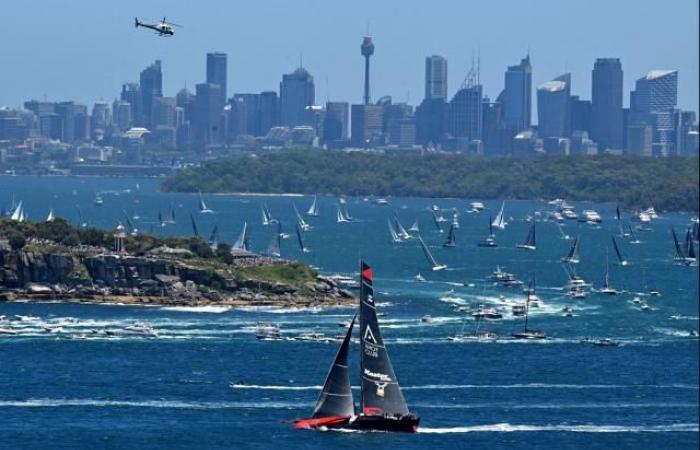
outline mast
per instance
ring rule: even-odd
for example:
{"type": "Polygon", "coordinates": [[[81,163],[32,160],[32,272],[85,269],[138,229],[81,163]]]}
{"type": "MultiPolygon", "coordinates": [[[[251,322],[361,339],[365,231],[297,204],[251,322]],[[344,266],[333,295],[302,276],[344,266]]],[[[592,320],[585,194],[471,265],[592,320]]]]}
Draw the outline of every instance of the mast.
{"type": "Polygon", "coordinates": [[[376,307],[373,296],[373,276],[371,267],[365,263],[361,261],[360,278],[360,358],[361,398],[362,414],[367,415],[405,415],[409,414],[405,400],[402,394],[380,331],[376,313],[376,307]]]}
{"type": "Polygon", "coordinates": [[[427,246],[420,235],[418,236],[421,247],[425,256],[428,260],[431,265],[433,270],[436,270],[443,269],[447,266],[445,266],[438,264],[429,250],[427,246]]]}
{"type": "Polygon", "coordinates": [[[615,238],[616,237],[612,236],[611,237],[616,255],[620,264],[622,265],[626,265],[628,263],[627,262],[622,255],[615,238]]]}

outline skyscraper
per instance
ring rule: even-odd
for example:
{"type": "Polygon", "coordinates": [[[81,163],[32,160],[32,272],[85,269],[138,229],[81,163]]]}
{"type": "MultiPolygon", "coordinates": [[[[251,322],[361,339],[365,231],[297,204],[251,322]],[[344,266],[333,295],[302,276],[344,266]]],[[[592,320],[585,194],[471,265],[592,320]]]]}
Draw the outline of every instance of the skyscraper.
{"type": "Polygon", "coordinates": [[[531,112],[532,68],[530,61],[529,54],[522,59],[519,65],[509,66],[505,74],[505,88],[499,96],[499,100],[502,105],[503,121],[517,132],[521,131],[530,127],[531,123],[531,112]]]}
{"type": "Polygon", "coordinates": [[[154,97],[162,97],[162,76],[161,61],[157,60],[140,73],[140,90],[141,108],[139,112],[140,116],[136,118],[140,125],[147,127],[151,125],[151,121],[153,104],[154,97]]]}
{"type": "Polygon", "coordinates": [[[466,139],[468,141],[481,139],[482,123],[482,104],[483,100],[482,87],[479,83],[478,78],[478,72],[472,68],[466,78],[462,86],[453,97],[449,104],[448,111],[448,131],[453,137],[466,139]]]}
{"type": "Polygon", "coordinates": [[[280,99],[281,125],[291,127],[302,125],[311,125],[313,121],[313,116],[309,111],[307,107],[314,105],[315,101],[315,91],[314,78],[302,67],[300,67],[290,74],[284,74],[280,87],[280,99]]]}
{"type": "Polygon", "coordinates": [[[265,91],[260,93],[260,131],[261,135],[266,135],[272,127],[279,125],[279,99],[278,94],[274,91],[265,91]]]}
{"type": "Polygon", "coordinates": [[[425,99],[447,99],[447,82],[448,66],[446,58],[438,55],[435,55],[426,57],[425,66],[425,99]]]}
{"type": "Polygon", "coordinates": [[[370,104],[370,58],[374,53],[375,48],[371,37],[367,36],[362,39],[361,52],[365,59],[365,68],[364,91],[364,96],[363,100],[365,105],[370,104]]]}
{"type": "Polygon", "coordinates": [[[328,143],[343,141],[348,140],[348,116],[349,104],[346,102],[329,102],[326,103],[326,112],[324,120],[324,131],[323,140],[328,143]]]}
{"type": "Polygon", "coordinates": [[[640,123],[652,123],[651,113],[662,111],[667,111],[676,107],[677,101],[678,72],[675,70],[657,70],[650,70],[646,76],[639,79],[636,82],[635,90],[631,97],[631,105],[632,122],[640,123]]]}
{"type": "Polygon", "coordinates": [[[550,81],[544,83],[538,88],[537,93],[538,125],[539,136],[544,139],[550,137],[569,137],[570,133],[571,104],[570,93],[571,75],[568,73],[560,76],[550,81]]]}
{"type": "Polygon", "coordinates": [[[210,84],[216,84],[220,86],[223,102],[226,103],[227,98],[227,54],[225,53],[215,52],[217,53],[207,53],[206,72],[206,82],[210,84]]]}
{"type": "Polygon", "coordinates": [[[597,142],[600,150],[613,149],[623,149],[623,72],[619,58],[598,58],[595,62],[592,74],[591,133],[592,139],[597,142]]]}
{"type": "Polygon", "coordinates": [[[205,147],[211,144],[216,144],[220,142],[221,132],[220,126],[224,106],[222,102],[221,87],[217,84],[202,83],[196,85],[193,120],[194,136],[194,140],[197,145],[201,147],[205,147]]]}
{"type": "Polygon", "coordinates": [[[353,145],[359,147],[368,147],[381,143],[383,124],[383,109],[382,105],[363,104],[351,106],[351,137],[353,145]]]}

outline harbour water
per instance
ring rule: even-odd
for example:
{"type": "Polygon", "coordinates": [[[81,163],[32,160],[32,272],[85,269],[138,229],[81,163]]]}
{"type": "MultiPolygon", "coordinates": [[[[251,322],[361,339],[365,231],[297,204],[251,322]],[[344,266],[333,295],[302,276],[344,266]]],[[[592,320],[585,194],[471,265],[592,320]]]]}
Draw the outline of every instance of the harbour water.
{"type": "MultiPolygon", "coordinates": [[[[321,216],[307,219],[313,229],[303,235],[311,252],[303,255],[293,238],[282,240],[282,257],[305,261],[326,274],[356,274],[359,257],[373,264],[381,327],[409,407],[422,418],[417,435],[296,431],[288,421],[308,415],[339,344],[289,340],[268,342],[256,340],[253,326],[259,321],[278,323],[284,337],[317,330],[331,337],[344,333],[338,324],[352,317],[353,309],[308,310],[106,306],[81,304],[23,303],[0,304],[0,315],[36,317],[12,324],[18,334],[0,337],[0,448],[128,448],[135,449],[226,448],[462,448],[588,448],[681,449],[698,447],[698,338],[690,334],[698,329],[698,268],[675,265],[670,225],[683,233],[692,216],[666,213],[637,234],[642,244],[618,239],[629,265],[616,265],[610,238],[618,232],[613,204],[573,204],[579,209],[596,209],[604,219],[600,227],[568,220],[563,226],[564,233],[581,237],[581,259],[576,273],[600,288],[608,254],[611,284],[624,292],[614,296],[590,295],[574,301],[563,288],[568,279],[560,261],[571,245],[552,222],[537,222],[537,251],[516,250],[531,225],[522,219],[550,207],[544,202],[506,202],[507,229],[496,233],[498,247],[492,249],[475,246],[488,232],[489,216],[497,213],[501,202],[489,201],[482,213],[467,213],[469,201],[454,199],[389,199],[388,206],[349,197],[346,206],[357,222],[336,224],[336,198],[321,197],[321,216]],[[520,287],[496,287],[487,277],[498,265],[525,281],[534,277],[541,306],[530,310],[530,327],[546,331],[549,340],[521,341],[508,338],[523,327],[523,318],[511,316],[510,306],[526,299],[520,287]],[[447,341],[454,333],[474,331],[475,323],[468,312],[457,312],[453,305],[492,306],[503,311],[503,319],[483,323],[480,328],[496,331],[502,338],[492,343],[447,341]],[[396,244],[390,242],[386,219],[396,214],[406,229],[418,218],[422,236],[437,260],[449,268],[432,272],[415,239],[396,244]],[[438,233],[428,208],[436,204],[450,220],[453,207],[460,213],[456,248],[442,248],[447,233],[438,233]],[[158,332],[158,338],[110,337],[97,331],[115,329],[145,320],[158,332]],[[597,348],[584,340],[608,337],[622,345],[597,348]],[[644,286],[656,288],[662,296],[645,296],[644,286]],[[650,311],[642,311],[636,297],[649,304],[650,311]],[[571,318],[561,313],[564,306],[573,309],[571,318]],[[414,279],[419,271],[427,282],[414,279]]],[[[157,180],[23,177],[0,177],[0,204],[22,200],[30,220],[42,220],[50,209],[77,224],[82,221],[101,228],[113,228],[127,214],[144,233],[191,234],[190,211],[204,236],[218,223],[220,240],[232,243],[247,221],[254,251],[264,251],[276,230],[260,223],[263,202],[293,235],[293,201],[302,213],[311,204],[311,197],[203,196],[213,214],[198,214],[196,195],[159,193],[157,180]],[[177,223],[161,227],[157,215],[174,208],[177,223]],[[98,192],[105,202],[101,207],[93,203],[98,192]]],[[[357,368],[357,346],[353,346],[351,364],[357,368]]]]}

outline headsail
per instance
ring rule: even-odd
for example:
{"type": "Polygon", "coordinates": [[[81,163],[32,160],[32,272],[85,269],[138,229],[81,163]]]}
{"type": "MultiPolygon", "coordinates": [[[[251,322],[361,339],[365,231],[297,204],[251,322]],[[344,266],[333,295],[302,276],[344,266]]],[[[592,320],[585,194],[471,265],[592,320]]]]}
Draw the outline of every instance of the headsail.
{"type": "Polygon", "coordinates": [[[51,222],[55,221],[56,217],[54,213],[54,212],[53,208],[51,208],[48,215],[46,219],[46,222],[51,222]]]}
{"type": "Polygon", "coordinates": [[[317,195],[314,195],[314,198],[312,203],[308,210],[307,209],[306,215],[314,217],[319,215],[318,200],[317,195]]]}
{"type": "Polygon", "coordinates": [[[20,200],[13,212],[11,216],[11,220],[16,221],[23,221],[24,216],[23,211],[23,202],[24,201],[20,200]]]}
{"type": "Polygon", "coordinates": [[[455,230],[455,225],[451,223],[449,230],[447,239],[443,245],[443,247],[456,247],[455,230]]]}
{"type": "Polygon", "coordinates": [[[355,415],[353,398],[348,365],[348,354],[353,330],[356,317],[353,317],[347,332],[329,372],[312,414],[312,418],[329,417],[349,417],[355,415]]]}
{"type": "Polygon", "coordinates": [[[563,261],[573,264],[576,264],[580,262],[579,255],[580,240],[580,236],[577,236],[574,241],[570,249],[568,254],[563,258],[563,261]]]}
{"type": "Polygon", "coordinates": [[[413,232],[417,232],[416,233],[420,231],[418,221],[418,219],[416,218],[413,223],[411,227],[410,226],[409,231],[413,232]]]}
{"type": "Polygon", "coordinates": [[[626,260],[622,255],[618,245],[614,236],[611,236],[615,252],[620,265],[624,265],[623,266],[627,265],[627,261],[626,260]]]}
{"type": "Polygon", "coordinates": [[[421,247],[425,256],[428,260],[432,267],[432,271],[437,271],[445,269],[447,265],[442,265],[437,262],[429,250],[427,246],[420,235],[418,236],[421,247]]]}
{"type": "Polygon", "coordinates": [[[506,223],[504,219],[504,210],[505,202],[503,202],[500,210],[498,214],[492,223],[493,226],[499,229],[505,229],[506,223]]]}
{"type": "Polygon", "coordinates": [[[360,310],[360,344],[362,411],[364,415],[405,415],[409,413],[406,403],[401,391],[380,332],[373,295],[373,279],[371,267],[362,261],[361,265],[360,310]]]}
{"type": "Polygon", "coordinates": [[[402,242],[402,240],[399,236],[394,227],[390,219],[387,219],[387,223],[389,232],[390,233],[391,241],[394,243],[398,243],[402,242]]]}
{"type": "Polygon", "coordinates": [[[529,250],[536,250],[535,231],[535,222],[532,222],[525,241],[521,244],[516,247],[519,248],[529,250]]]}

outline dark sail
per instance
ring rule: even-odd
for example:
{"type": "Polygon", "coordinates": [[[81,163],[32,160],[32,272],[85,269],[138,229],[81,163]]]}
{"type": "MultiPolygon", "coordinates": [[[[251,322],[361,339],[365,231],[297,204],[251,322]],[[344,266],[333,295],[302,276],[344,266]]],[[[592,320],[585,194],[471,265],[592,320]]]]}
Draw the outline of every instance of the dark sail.
{"type": "Polygon", "coordinates": [[[190,214],[191,224],[193,232],[193,234],[195,237],[199,237],[199,233],[198,228],[194,217],[191,212],[190,214]]]}
{"type": "Polygon", "coordinates": [[[672,225],[671,229],[674,241],[675,249],[676,249],[677,257],[681,259],[685,258],[686,256],[683,250],[681,248],[674,228],[672,225]]]}
{"type": "Polygon", "coordinates": [[[535,237],[535,223],[533,222],[529,230],[526,238],[524,242],[518,246],[519,248],[530,249],[534,250],[536,248],[535,237]]]}
{"type": "Polygon", "coordinates": [[[372,268],[362,261],[361,266],[360,309],[360,327],[361,347],[360,351],[362,410],[365,415],[405,415],[409,413],[406,403],[400,389],[379,329],[375,304],[373,296],[372,268]]]}
{"type": "Polygon", "coordinates": [[[620,264],[624,264],[626,261],[622,255],[614,236],[611,236],[615,252],[617,257],[620,264]]]}
{"type": "Polygon", "coordinates": [[[308,250],[305,246],[303,241],[302,232],[299,224],[297,224],[296,228],[296,232],[298,243],[300,247],[300,249],[303,253],[307,253],[309,251],[308,250]]]}
{"type": "Polygon", "coordinates": [[[493,229],[492,217],[489,217],[489,236],[494,236],[493,229]]]}
{"type": "Polygon", "coordinates": [[[209,240],[209,245],[213,247],[219,246],[218,245],[218,224],[215,224],[215,225],[210,235],[209,240]]]}
{"type": "Polygon", "coordinates": [[[619,206],[616,206],[616,218],[619,222],[620,221],[620,217],[621,218],[619,206]]]}
{"type": "Polygon", "coordinates": [[[685,253],[689,259],[694,259],[696,258],[693,240],[692,236],[691,231],[692,230],[688,229],[686,235],[686,251],[685,253]]]}
{"type": "Polygon", "coordinates": [[[566,257],[565,256],[564,260],[569,262],[574,263],[579,261],[579,250],[580,236],[577,236],[574,240],[574,241],[570,250],[566,257]]]}
{"type": "Polygon", "coordinates": [[[455,233],[454,228],[454,224],[452,224],[449,229],[448,235],[447,239],[443,245],[443,247],[454,247],[456,246],[455,233]]]}
{"type": "Polygon", "coordinates": [[[282,232],[281,225],[278,221],[276,233],[273,236],[272,240],[269,245],[267,251],[268,255],[276,257],[281,257],[280,243],[281,235],[282,232]]]}
{"type": "Polygon", "coordinates": [[[440,222],[435,211],[432,211],[433,220],[436,227],[439,232],[442,233],[443,231],[441,227],[440,222]]]}
{"type": "Polygon", "coordinates": [[[353,317],[348,330],[329,372],[312,414],[312,418],[329,417],[339,416],[344,417],[348,417],[353,416],[355,412],[349,373],[348,362],[348,353],[353,329],[356,317],[353,317]]]}

